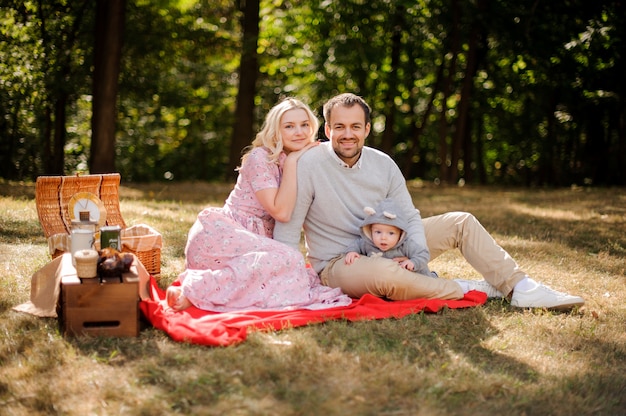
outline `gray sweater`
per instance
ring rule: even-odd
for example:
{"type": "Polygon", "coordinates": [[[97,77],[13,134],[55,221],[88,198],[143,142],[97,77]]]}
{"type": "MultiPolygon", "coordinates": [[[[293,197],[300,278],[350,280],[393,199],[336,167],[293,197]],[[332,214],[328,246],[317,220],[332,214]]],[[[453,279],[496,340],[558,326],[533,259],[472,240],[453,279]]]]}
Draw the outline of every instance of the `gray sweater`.
{"type": "Polygon", "coordinates": [[[298,162],[297,174],[298,178],[297,202],[291,220],[287,223],[276,223],[273,238],[298,249],[302,230],[304,230],[308,259],[318,274],[330,260],[344,253],[347,246],[360,236],[360,226],[366,215],[362,207],[375,206],[384,199],[391,198],[395,201],[408,223],[407,232],[414,244],[421,249],[415,254],[415,270],[429,275],[427,264],[430,258],[420,214],[413,204],[404,178],[396,164],[388,155],[372,148],[364,147],[360,160],[353,168],[346,167],[333,151],[330,142],[325,142],[302,155],[298,162]]]}

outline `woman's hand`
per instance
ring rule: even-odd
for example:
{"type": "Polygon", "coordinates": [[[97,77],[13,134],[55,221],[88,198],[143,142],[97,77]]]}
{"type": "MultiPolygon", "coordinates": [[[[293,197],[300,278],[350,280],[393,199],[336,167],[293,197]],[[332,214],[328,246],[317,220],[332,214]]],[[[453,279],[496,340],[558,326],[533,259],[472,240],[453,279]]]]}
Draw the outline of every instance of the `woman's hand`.
{"type": "Polygon", "coordinates": [[[289,153],[285,159],[282,166],[283,172],[281,182],[278,188],[269,188],[256,192],[257,198],[265,209],[276,221],[285,222],[289,221],[296,202],[297,188],[297,183],[296,176],[298,159],[308,150],[319,145],[319,142],[310,142],[301,149],[289,153]]]}
{"type": "Polygon", "coordinates": [[[301,156],[303,154],[308,150],[319,145],[321,143],[317,141],[308,144],[300,150],[291,152],[287,155],[287,159],[292,159],[293,161],[294,162],[298,162],[297,161],[301,156]]]}

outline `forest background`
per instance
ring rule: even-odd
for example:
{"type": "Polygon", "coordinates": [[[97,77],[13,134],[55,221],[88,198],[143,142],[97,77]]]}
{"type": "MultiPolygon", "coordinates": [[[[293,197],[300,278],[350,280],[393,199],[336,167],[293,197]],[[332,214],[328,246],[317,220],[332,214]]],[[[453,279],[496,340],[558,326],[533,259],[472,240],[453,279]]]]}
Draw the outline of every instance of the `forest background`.
{"type": "Polygon", "coordinates": [[[200,180],[216,181],[233,180],[242,150],[252,139],[269,108],[284,96],[299,96],[321,115],[321,105],[335,93],[353,92],[364,97],[373,106],[373,130],[367,144],[392,154],[408,180],[417,178],[438,183],[472,183],[535,186],[626,185],[625,31],[626,13],[623,1],[399,0],[294,1],[276,0],[40,0],[24,1],[0,0],[0,179],[31,180],[42,174],[121,172],[124,181],[200,180]]]}

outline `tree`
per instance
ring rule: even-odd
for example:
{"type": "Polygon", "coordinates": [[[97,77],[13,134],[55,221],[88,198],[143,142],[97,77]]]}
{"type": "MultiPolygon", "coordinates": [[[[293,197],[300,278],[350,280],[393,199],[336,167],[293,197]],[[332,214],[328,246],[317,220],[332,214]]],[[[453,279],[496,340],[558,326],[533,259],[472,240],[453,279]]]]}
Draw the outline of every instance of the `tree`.
{"type": "Polygon", "coordinates": [[[469,148],[471,128],[469,128],[471,121],[469,112],[471,107],[473,90],[474,90],[474,79],[479,66],[480,56],[479,50],[480,46],[480,39],[484,38],[485,31],[482,22],[482,17],[484,14],[486,0],[478,0],[476,13],[472,13],[477,19],[472,22],[468,41],[467,62],[463,77],[454,134],[451,147],[450,161],[451,161],[447,179],[448,183],[456,183],[459,178],[459,162],[461,159],[462,150],[465,149],[464,156],[465,163],[469,166],[470,158],[467,151],[469,148]]]}
{"type": "Polygon", "coordinates": [[[91,20],[90,0],[80,2],[42,1],[25,2],[5,1],[0,9],[0,63],[0,98],[2,102],[0,106],[0,135],[2,142],[0,161],[2,176],[21,179],[36,176],[41,173],[52,174],[63,174],[65,170],[65,146],[68,135],[66,127],[68,107],[72,106],[77,96],[85,90],[81,82],[87,70],[81,63],[84,57],[85,43],[89,42],[90,37],[85,35],[85,29],[91,20]]]}
{"type": "Polygon", "coordinates": [[[257,52],[259,32],[259,22],[260,0],[238,0],[239,9],[242,13],[241,18],[243,33],[241,58],[238,73],[239,86],[236,105],[234,122],[230,147],[230,153],[227,173],[230,178],[235,178],[237,174],[235,168],[239,165],[242,149],[251,142],[254,132],[254,107],[256,92],[256,82],[258,75],[258,63],[257,52]]]}
{"type": "MultiPolygon", "coordinates": [[[[400,163],[407,178],[449,181],[535,185],[626,184],[626,131],[624,127],[626,87],[624,49],[626,23],[621,2],[589,2],[582,0],[522,3],[509,0],[492,1],[394,0],[302,2],[265,0],[166,0],[125,2],[125,38],[118,76],[115,72],[117,50],[99,47],[110,41],[119,48],[121,31],[95,30],[96,1],[3,1],[0,7],[0,177],[23,179],[41,174],[89,170],[120,171],[125,180],[146,181],[163,179],[212,180],[232,179],[243,148],[248,145],[267,111],[283,96],[298,96],[317,110],[333,94],[349,91],[363,96],[372,106],[373,129],[368,144],[385,150],[400,163]],[[118,77],[118,98],[112,90],[118,77]]],[[[98,25],[108,20],[98,11],[98,25]]]]}
{"type": "Polygon", "coordinates": [[[90,173],[106,173],[115,171],[115,140],[117,113],[117,94],[124,26],[125,12],[125,0],[97,0],[94,57],[92,132],[90,155],[90,173]]]}
{"type": "Polygon", "coordinates": [[[57,43],[61,39],[67,51],[75,48],[75,43],[83,23],[83,15],[88,3],[84,2],[78,4],[76,11],[72,13],[68,7],[62,4],[45,5],[40,0],[38,9],[41,22],[40,26],[41,34],[46,55],[55,57],[51,64],[43,62],[43,73],[49,74],[47,93],[48,100],[43,113],[44,122],[43,147],[44,171],[49,174],[63,175],[65,166],[64,149],[67,136],[66,128],[67,116],[67,107],[72,99],[71,86],[68,82],[76,64],[71,54],[65,52],[57,43]],[[68,23],[61,27],[61,36],[52,28],[59,28],[58,23],[63,20],[56,17],[59,12],[65,14],[68,23]]]}

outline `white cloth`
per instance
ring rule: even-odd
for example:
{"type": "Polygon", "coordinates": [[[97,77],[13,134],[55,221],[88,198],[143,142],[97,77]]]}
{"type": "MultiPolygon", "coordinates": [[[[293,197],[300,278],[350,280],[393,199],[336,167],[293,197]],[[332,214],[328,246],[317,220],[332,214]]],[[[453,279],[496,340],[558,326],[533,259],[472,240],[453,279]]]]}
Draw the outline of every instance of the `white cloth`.
{"type": "MultiPolygon", "coordinates": [[[[162,247],[162,235],[152,227],[144,224],[138,224],[122,230],[121,229],[122,247],[126,246],[134,252],[148,251],[154,249],[162,247]]],[[[65,233],[51,235],[48,239],[48,246],[50,255],[54,255],[56,251],[67,252],[71,251],[71,236],[65,233]]],[[[96,249],[100,250],[100,233],[98,230],[94,235],[96,249]]]]}

